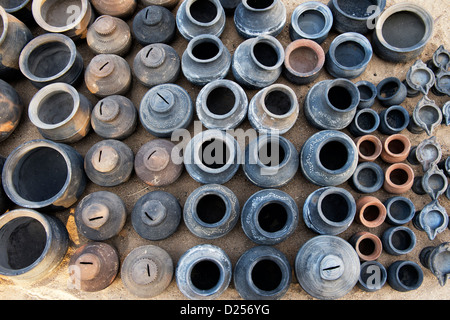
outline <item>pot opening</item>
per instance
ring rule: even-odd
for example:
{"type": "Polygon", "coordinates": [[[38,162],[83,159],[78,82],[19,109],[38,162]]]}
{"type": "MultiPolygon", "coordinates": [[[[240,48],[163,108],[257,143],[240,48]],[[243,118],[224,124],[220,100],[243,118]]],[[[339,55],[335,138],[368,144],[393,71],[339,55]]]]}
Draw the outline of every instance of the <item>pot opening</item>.
{"type": "Polygon", "coordinates": [[[281,283],[283,274],[281,269],[279,265],[275,262],[269,259],[265,259],[257,262],[254,266],[251,272],[251,277],[254,284],[257,288],[263,291],[272,291],[278,288],[281,283]]]}
{"type": "Polygon", "coordinates": [[[389,212],[392,217],[397,220],[403,220],[409,217],[411,213],[411,209],[407,202],[400,199],[399,200],[393,201],[390,206],[389,212]]]}
{"type": "Polygon", "coordinates": [[[443,190],[445,186],[446,181],[444,180],[445,178],[439,174],[432,174],[428,179],[428,183],[430,187],[433,191],[436,191],[443,190]]]}
{"type": "Polygon", "coordinates": [[[418,282],[420,277],[418,271],[413,266],[409,265],[403,265],[398,271],[398,277],[400,282],[404,285],[408,287],[414,287],[417,283],[418,282]]]}
{"type": "Polygon", "coordinates": [[[349,214],[349,206],[346,198],[342,194],[332,193],[334,194],[329,194],[325,196],[322,200],[320,205],[320,209],[323,214],[325,218],[333,222],[341,222],[346,220],[349,214]]]}
{"type": "Polygon", "coordinates": [[[367,140],[363,140],[359,145],[359,150],[362,155],[367,157],[375,155],[377,148],[376,149],[376,145],[373,141],[367,140]]]}
{"type": "Polygon", "coordinates": [[[359,242],[358,248],[360,253],[366,256],[369,256],[375,253],[376,249],[376,247],[375,243],[372,239],[368,238],[365,238],[359,242]]]}
{"type": "Polygon", "coordinates": [[[82,12],[83,4],[81,0],[71,0],[65,1],[53,0],[42,1],[42,6],[40,12],[43,19],[47,24],[53,27],[62,27],[67,26],[73,23],[78,19],[82,12]]]}
{"type": "Polygon", "coordinates": [[[389,177],[391,182],[396,185],[399,186],[403,185],[407,182],[409,177],[407,172],[405,170],[398,168],[400,169],[395,169],[390,173],[389,177]]]}
{"type": "Polygon", "coordinates": [[[259,10],[261,9],[265,9],[269,7],[273,4],[274,0],[246,0],[247,5],[252,8],[255,9],[259,10]]]}
{"type": "Polygon", "coordinates": [[[435,230],[443,225],[444,221],[443,214],[446,214],[436,210],[432,210],[428,212],[427,212],[424,218],[424,222],[423,223],[430,228],[430,229],[435,230]]]}
{"type": "Polygon", "coordinates": [[[284,161],[286,157],[286,153],[284,147],[278,142],[273,141],[269,141],[261,146],[258,151],[258,158],[261,162],[263,164],[268,167],[276,167],[280,165],[284,161]]]}
{"type": "Polygon", "coordinates": [[[197,215],[201,221],[207,224],[214,224],[222,220],[226,213],[227,209],[226,205],[223,199],[219,196],[215,194],[207,194],[202,197],[199,200],[196,207],[196,211],[197,215]]]}
{"type": "Polygon", "coordinates": [[[24,155],[14,169],[12,176],[13,178],[13,184],[16,191],[22,198],[29,201],[38,202],[45,201],[50,199],[59,193],[65,184],[68,174],[67,164],[62,154],[53,148],[44,147],[40,147],[30,151],[24,155]]]}
{"type": "Polygon", "coordinates": [[[269,67],[274,67],[278,63],[280,58],[278,53],[276,49],[271,45],[267,43],[263,42],[259,42],[255,44],[253,48],[253,52],[254,56],[258,62],[264,66],[269,67]]]}
{"type": "Polygon", "coordinates": [[[387,147],[390,153],[391,152],[393,154],[401,154],[405,151],[405,147],[404,143],[400,140],[397,140],[396,139],[389,141],[389,142],[387,147]]]}
{"type": "Polygon", "coordinates": [[[198,43],[194,45],[192,49],[192,53],[194,57],[200,60],[207,60],[211,59],[215,57],[219,54],[220,50],[219,46],[215,42],[209,41],[204,41],[198,43]]]}
{"type": "Polygon", "coordinates": [[[359,65],[364,62],[366,56],[364,47],[358,43],[354,41],[346,41],[341,43],[335,48],[334,55],[338,63],[345,67],[351,68],[359,65]]]}
{"type": "Polygon", "coordinates": [[[391,238],[391,242],[394,248],[401,251],[407,250],[411,245],[412,243],[411,235],[407,232],[403,230],[397,230],[392,234],[391,238]]]}
{"type": "Polygon", "coordinates": [[[236,102],[236,98],[234,92],[230,89],[226,87],[217,87],[212,90],[208,95],[206,102],[206,106],[210,112],[216,115],[223,115],[227,114],[232,111],[236,102]]]}
{"type": "Polygon", "coordinates": [[[378,178],[377,174],[373,169],[368,167],[369,168],[364,168],[358,172],[357,180],[362,186],[367,187],[371,187],[375,185],[378,180],[378,178]]]}
{"type": "Polygon", "coordinates": [[[352,97],[349,91],[349,90],[342,86],[334,86],[329,89],[328,94],[328,98],[331,105],[337,109],[341,110],[345,110],[351,107],[352,105],[352,97]]]}
{"type": "Polygon", "coordinates": [[[288,215],[285,207],[280,203],[275,202],[269,203],[264,205],[260,210],[258,214],[258,223],[261,228],[265,231],[271,233],[279,231],[286,225],[288,219],[288,215]]]}
{"type": "MultiPolygon", "coordinates": [[[[337,3],[340,9],[347,14],[356,17],[358,17],[362,18],[371,16],[373,14],[373,10],[369,10],[371,6],[377,6],[379,1],[375,0],[361,0],[357,1],[351,0],[338,0],[337,3]]],[[[384,8],[380,8],[381,11],[384,8]]]]}
{"type": "Polygon", "coordinates": [[[203,142],[199,151],[199,157],[203,165],[211,169],[219,169],[225,166],[225,165],[230,159],[230,151],[228,147],[224,141],[219,139],[211,138],[213,139],[203,142]]]}
{"type": "Polygon", "coordinates": [[[394,129],[403,128],[403,127],[408,119],[406,119],[404,114],[400,110],[394,109],[392,109],[387,112],[386,117],[387,123],[390,127],[394,129]]]}
{"type": "Polygon", "coordinates": [[[435,108],[431,106],[425,106],[421,108],[420,108],[418,112],[418,116],[426,125],[430,125],[435,123],[439,121],[440,115],[439,111],[435,108]]]}
{"type": "Polygon", "coordinates": [[[4,268],[15,270],[19,270],[29,266],[39,259],[45,248],[47,239],[45,228],[38,220],[30,217],[21,217],[13,220],[4,225],[0,231],[0,265],[4,268]]]}
{"type": "Polygon", "coordinates": [[[290,111],[292,107],[292,103],[291,99],[289,95],[283,91],[279,90],[273,90],[267,94],[264,100],[264,103],[268,111],[276,115],[281,116],[286,114],[290,111]]]}
{"type": "Polygon", "coordinates": [[[197,21],[203,23],[207,23],[211,22],[216,18],[218,14],[218,10],[216,6],[212,1],[206,0],[197,0],[192,3],[189,9],[191,16],[197,21]]]}
{"type": "Polygon", "coordinates": [[[193,286],[199,290],[210,290],[217,286],[221,278],[221,271],[218,265],[214,261],[210,260],[201,260],[194,265],[191,272],[190,276],[193,286]]]}
{"type": "Polygon", "coordinates": [[[311,35],[320,33],[325,28],[326,20],[324,16],[320,11],[314,10],[307,10],[299,15],[297,22],[300,29],[305,33],[311,35]]]}
{"type": "Polygon", "coordinates": [[[73,110],[74,106],[74,102],[73,98],[71,94],[67,92],[58,92],[54,94],[49,96],[48,96],[42,100],[38,107],[37,114],[38,117],[43,123],[52,125],[60,123],[67,119],[71,114],[73,110]]]}
{"type": "Polygon", "coordinates": [[[368,131],[374,129],[376,129],[375,126],[377,123],[375,116],[375,115],[369,112],[364,112],[359,114],[356,120],[359,127],[360,128],[363,130],[368,131]]]}
{"type": "Polygon", "coordinates": [[[366,85],[362,84],[363,85],[358,85],[358,89],[360,93],[360,99],[363,100],[369,100],[375,97],[376,96],[376,92],[374,93],[370,87],[366,85]]]}
{"type": "Polygon", "coordinates": [[[303,47],[299,47],[295,49],[290,53],[289,60],[289,64],[292,68],[294,70],[299,73],[305,74],[314,71],[317,67],[319,59],[317,53],[311,48],[305,46],[303,47]]]}
{"type": "Polygon", "coordinates": [[[346,146],[342,143],[338,141],[331,141],[327,143],[320,149],[319,156],[320,163],[327,169],[333,171],[339,170],[344,167],[348,160],[348,152],[346,146]]]}
{"type": "Polygon", "coordinates": [[[58,42],[57,41],[45,43],[35,48],[30,53],[27,60],[27,66],[31,73],[35,76],[41,78],[47,78],[55,76],[66,68],[70,62],[71,54],[70,50],[65,43],[58,42]]]}
{"type": "Polygon", "coordinates": [[[408,11],[400,11],[393,14],[387,18],[382,27],[382,33],[383,37],[388,44],[394,47],[402,49],[412,47],[420,43],[426,34],[426,26],[422,18],[414,12],[408,11]]]}
{"type": "Polygon", "coordinates": [[[363,216],[366,221],[374,221],[378,219],[380,215],[380,208],[375,205],[370,205],[366,207],[363,212],[363,216]]]}

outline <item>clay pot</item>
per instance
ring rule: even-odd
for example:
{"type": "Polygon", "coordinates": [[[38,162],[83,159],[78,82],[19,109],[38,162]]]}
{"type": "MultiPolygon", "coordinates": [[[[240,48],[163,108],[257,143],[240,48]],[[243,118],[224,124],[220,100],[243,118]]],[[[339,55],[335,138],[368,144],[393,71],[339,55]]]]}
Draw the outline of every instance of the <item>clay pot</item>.
{"type": "Polygon", "coordinates": [[[102,98],[112,95],[123,95],[128,92],[131,85],[132,76],[130,67],[125,59],[117,55],[109,54],[101,54],[95,56],[89,63],[85,71],[84,80],[89,91],[95,95],[102,98]]]}
{"type": "Polygon", "coordinates": [[[376,86],[372,83],[367,81],[362,80],[357,82],[356,85],[360,93],[360,101],[358,105],[358,109],[371,108],[373,105],[377,96],[377,90],[376,86]]]}
{"type": "Polygon", "coordinates": [[[15,89],[5,81],[0,80],[0,106],[1,104],[0,113],[0,142],[6,140],[13,132],[19,124],[23,111],[23,104],[20,97],[15,89]]]}
{"type": "Polygon", "coordinates": [[[90,1],[86,0],[80,0],[81,6],[72,7],[72,2],[53,0],[38,0],[32,2],[32,10],[33,16],[37,24],[43,29],[48,32],[55,33],[61,33],[75,40],[78,39],[84,39],[86,36],[88,27],[93,21],[95,17],[90,1]]]}
{"type": "Polygon", "coordinates": [[[377,86],[377,98],[381,105],[385,107],[388,107],[396,105],[400,105],[406,99],[407,95],[407,88],[398,78],[394,77],[388,77],[379,82],[377,86]]]}
{"type": "Polygon", "coordinates": [[[382,133],[386,135],[393,135],[397,134],[401,132],[408,127],[410,121],[410,117],[408,111],[403,107],[399,105],[395,105],[383,110],[380,114],[380,124],[378,129],[382,133]]]}
{"type": "Polygon", "coordinates": [[[379,258],[382,252],[382,243],[379,237],[374,234],[367,232],[358,232],[349,239],[349,243],[354,247],[359,257],[363,261],[373,261],[379,258]]]}
{"type": "Polygon", "coordinates": [[[369,228],[375,228],[381,225],[385,221],[386,215],[386,209],[382,202],[379,199],[372,196],[363,196],[356,201],[357,211],[356,217],[359,222],[365,226],[369,228]]]}
{"type": "Polygon", "coordinates": [[[386,269],[380,262],[376,261],[367,261],[361,264],[361,270],[358,285],[358,287],[367,292],[374,292],[380,290],[385,284],[387,280],[387,273],[386,269]]]}
{"type": "Polygon", "coordinates": [[[416,237],[413,231],[407,227],[401,226],[391,227],[384,231],[381,238],[384,250],[391,255],[397,256],[406,254],[412,251],[416,244],[416,237]]]}
{"type": "Polygon", "coordinates": [[[276,37],[282,30],[286,22],[286,8],[282,1],[278,0],[243,0],[237,7],[234,14],[234,21],[237,32],[242,37],[247,39],[263,35],[268,35],[276,37]]]}
{"type": "Polygon", "coordinates": [[[175,18],[167,8],[151,5],[139,11],[134,18],[132,28],[134,37],[141,45],[146,46],[150,44],[159,43],[169,44],[174,38],[176,30],[176,25],[175,18]]]}
{"type": "Polygon", "coordinates": [[[424,276],[422,270],[418,264],[412,261],[399,260],[401,261],[396,261],[389,266],[387,270],[388,276],[387,280],[390,286],[395,290],[401,292],[405,292],[415,290],[419,288],[422,285],[424,276]]]}
{"type": "Polygon", "coordinates": [[[393,194],[400,194],[405,193],[410,190],[414,182],[414,172],[411,167],[406,164],[402,163],[396,163],[388,167],[385,173],[385,181],[383,186],[386,191],[393,194]]]}
{"type": "Polygon", "coordinates": [[[359,161],[363,162],[368,161],[374,162],[381,154],[383,149],[382,143],[378,137],[373,135],[365,135],[355,139],[356,148],[358,149],[359,161]]]}
{"type": "Polygon", "coordinates": [[[424,131],[430,136],[431,136],[436,128],[441,125],[443,118],[442,112],[435,102],[435,101],[430,99],[425,95],[417,104],[413,111],[409,125],[408,129],[413,133],[420,133],[424,131]]]}
{"type": "Polygon", "coordinates": [[[387,137],[383,143],[383,150],[381,153],[381,157],[385,162],[390,163],[397,163],[402,162],[406,160],[410,152],[411,148],[411,143],[408,137],[404,135],[400,134],[395,134],[387,137]]]}
{"type": "Polygon", "coordinates": [[[104,15],[97,18],[93,24],[89,27],[86,39],[89,48],[96,54],[115,54],[121,56],[125,56],[130,50],[132,42],[132,38],[130,28],[126,22],[118,18],[106,15],[104,15]]]}
{"type": "Polygon", "coordinates": [[[368,108],[358,110],[354,118],[348,127],[349,132],[354,136],[359,136],[368,135],[372,133],[378,129],[380,122],[380,118],[378,113],[375,110],[368,108]]]}
{"type": "Polygon", "coordinates": [[[448,279],[449,271],[447,268],[447,258],[450,251],[450,242],[444,242],[435,247],[431,246],[423,248],[419,255],[419,257],[421,264],[432,272],[439,281],[440,286],[444,287],[448,279]]]}
{"type": "Polygon", "coordinates": [[[6,79],[12,76],[20,75],[19,60],[20,53],[24,47],[33,37],[32,33],[25,24],[12,15],[6,12],[4,8],[0,6],[0,17],[1,21],[0,38],[0,53],[1,57],[0,68],[0,78],[6,79]]]}
{"type": "Polygon", "coordinates": [[[384,203],[387,211],[386,222],[394,226],[398,226],[406,224],[412,220],[415,214],[415,207],[413,202],[408,198],[400,196],[396,196],[387,199],[384,203]]]}
{"type": "Polygon", "coordinates": [[[383,186],[384,182],[384,171],[376,162],[363,162],[358,165],[350,181],[353,188],[360,193],[370,194],[375,192],[379,190],[383,186]]]}
{"type": "Polygon", "coordinates": [[[100,15],[107,15],[120,18],[127,18],[131,16],[134,12],[137,6],[137,0],[91,0],[91,4],[100,15]]]}
{"type": "Polygon", "coordinates": [[[172,9],[179,3],[179,0],[138,0],[141,5],[145,7],[152,5],[156,5],[165,7],[171,10],[172,9]]]}
{"type": "Polygon", "coordinates": [[[288,45],[285,50],[284,75],[290,82],[297,84],[306,84],[315,80],[320,74],[320,72],[325,62],[325,55],[322,47],[312,40],[302,39],[301,40],[297,40],[288,45]]]}

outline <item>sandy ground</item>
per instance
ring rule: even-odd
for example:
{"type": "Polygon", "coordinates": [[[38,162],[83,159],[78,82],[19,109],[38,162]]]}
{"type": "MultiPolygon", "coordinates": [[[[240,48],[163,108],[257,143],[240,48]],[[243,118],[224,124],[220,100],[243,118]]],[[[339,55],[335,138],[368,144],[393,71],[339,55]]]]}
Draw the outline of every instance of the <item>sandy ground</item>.
{"type": "MultiPolygon", "coordinates": [[[[90,241],[78,233],[74,221],[74,206],[70,209],[55,215],[65,223],[70,235],[70,244],[67,254],[58,268],[44,279],[33,283],[16,283],[9,279],[0,279],[0,299],[136,299],[123,285],[119,274],[111,286],[102,291],[93,293],[80,292],[68,288],[68,262],[75,249],[90,241]]],[[[131,250],[141,245],[152,244],[159,246],[169,253],[175,264],[185,251],[198,244],[209,243],[221,247],[229,256],[234,266],[238,258],[247,250],[257,245],[246,237],[239,223],[231,232],[221,239],[208,241],[194,237],[182,221],[175,234],[163,241],[149,241],[142,238],[134,231],[128,215],[127,223],[118,236],[106,241],[118,249],[121,262],[131,250]]],[[[367,293],[355,286],[343,299],[356,300],[450,299],[450,286],[440,287],[436,279],[429,270],[423,268],[424,278],[422,286],[417,290],[405,293],[396,292],[387,284],[376,293],[367,293]]],[[[410,0],[426,8],[433,16],[435,23],[434,34],[420,57],[423,61],[427,61],[441,44],[450,49],[450,41],[448,36],[450,7],[450,0],[410,0]]],[[[376,84],[388,76],[396,76],[403,81],[409,68],[414,61],[402,64],[387,63],[374,55],[367,69],[362,76],[352,81],[367,80],[376,84]]],[[[417,245],[411,253],[395,258],[384,251],[378,260],[386,267],[396,260],[411,260],[419,263],[418,256],[422,248],[430,245],[434,246],[446,241],[450,241],[449,229],[438,235],[434,241],[430,241],[424,232],[419,232],[410,222],[407,226],[413,230],[417,237],[417,245]]],[[[25,111],[21,124],[8,140],[0,144],[0,154],[6,156],[16,147],[27,141],[41,137],[38,131],[31,123],[25,111]]],[[[137,200],[146,193],[153,190],[134,174],[127,183],[117,187],[106,189],[119,195],[125,201],[129,215],[137,200]]],[[[275,246],[285,254],[293,267],[295,257],[300,247],[308,240],[316,235],[306,227],[302,218],[293,236],[275,246]]],[[[318,187],[308,182],[299,172],[291,182],[281,189],[293,197],[301,210],[306,197],[318,187]]],[[[161,189],[175,195],[182,206],[191,192],[200,186],[184,171],[179,179],[174,184],[161,189]]],[[[247,198],[260,189],[247,181],[241,168],[233,179],[225,185],[237,194],[242,208],[247,198]]],[[[307,138],[317,131],[308,124],[301,109],[297,124],[285,135],[299,150],[307,138]]],[[[226,28],[221,38],[231,54],[243,40],[235,30],[232,18],[227,17],[226,28]]],[[[139,124],[136,132],[129,138],[124,141],[136,153],[142,145],[154,138],[139,124]]],[[[26,107],[37,90],[26,79],[11,84],[18,90],[26,107]]],[[[442,125],[434,133],[441,145],[444,158],[450,156],[450,128],[442,125]]],[[[294,276],[289,290],[283,299],[303,300],[312,299],[300,286],[294,276]]],[[[102,139],[92,131],[89,135],[73,146],[84,156],[92,145],[102,139]]],[[[166,291],[154,299],[187,299],[178,289],[174,278],[166,291]]],[[[138,106],[147,89],[134,80],[131,91],[126,95],[138,106]]],[[[289,85],[296,92],[301,107],[308,91],[312,85],[299,86],[289,83],[281,76],[277,82],[289,85]]],[[[428,196],[419,196],[410,191],[404,195],[411,198],[418,210],[422,209],[430,200],[428,196]]],[[[176,82],[190,92],[191,98],[195,101],[200,88],[189,83],[183,76],[176,82]]],[[[367,230],[355,221],[340,237],[347,240],[356,232],[367,230]]],[[[178,33],[172,45],[181,56],[187,45],[187,41],[178,33]]],[[[232,282],[226,291],[219,299],[241,299],[232,282]]],[[[77,49],[82,53],[86,67],[93,56],[83,40],[77,49]]],[[[425,133],[414,135],[406,130],[403,133],[409,136],[414,147],[428,137],[425,133]]],[[[287,23],[281,34],[277,38],[285,48],[290,42],[287,23]]],[[[98,99],[87,91],[83,82],[76,88],[94,104],[98,99]]],[[[136,53],[142,48],[139,44],[133,42],[133,50],[125,57],[131,66],[136,53]]],[[[403,105],[411,113],[420,97],[406,99],[403,105]]],[[[299,1],[283,0],[287,8],[289,22],[293,10],[299,1]]],[[[441,107],[449,97],[437,97],[430,93],[429,97],[441,107]]],[[[83,196],[102,189],[93,183],[89,183],[83,196]]],[[[336,34],[332,32],[322,46],[326,53],[336,34]]],[[[385,223],[371,231],[379,236],[390,226],[385,223]]],[[[391,196],[382,189],[373,195],[383,201],[391,196]]],[[[440,203],[450,212],[450,201],[442,195],[440,203]]],[[[362,195],[355,193],[346,182],[340,186],[349,190],[357,200],[362,195]]],[[[318,81],[332,78],[324,69],[318,81]]],[[[422,169],[418,166],[413,166],[417,175],[422,175],[422,169]]],[[[241,126],[244,130],[251,127],[247,120],[241,126]]],[[[379,112],[382,108],[377,101],[373,108],[379,112]]],[[[256,91],[247,91],[248,99],[252,98],[256,91]]],[[[402,1],[390,0],[387,7],[402,1]]],[[[34,30],[34,35],[41,34],[43,30],[34,30]]],[[[386,164],[379,161],[381,167],[386,168],[386,164]]],[[[376,132],[382,140],[386,137],[376,132]]],[[[232,79],[231,72],[227,78],[232,79]]],[[[132,19],[127,21],[131,25],[132,19]]]]}

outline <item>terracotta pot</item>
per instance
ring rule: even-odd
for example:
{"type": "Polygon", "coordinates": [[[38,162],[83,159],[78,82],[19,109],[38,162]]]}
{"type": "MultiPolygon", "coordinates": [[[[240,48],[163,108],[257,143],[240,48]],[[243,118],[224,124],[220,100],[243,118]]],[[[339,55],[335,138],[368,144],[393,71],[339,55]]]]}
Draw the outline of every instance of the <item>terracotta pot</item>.
{"type": "Polygon", "coordinates": [[[409,154],[411,147],[411,143],[408,137],[404,135],[400,134],[397,134],[390,136],[384,141],[383,146],[383,150],[381,154],[381,158],[388,163],[397,163],[406,160],[409,154]]]}
{"type": "Polygon", "coordinates": [[[356,201],[357,211],[356,217],[359,222],[365,226],[370,228],[374,228],[380,226],[384,221],[386,217],[387,212],[385,207],[382,202],[378,199],[372,196],[364,196],[356,201]]]}
{"type": "Polygon", "coordinates": [[[374,161],[381,155],[383,147],[382,143],[379,138],[373,135],[364,135],[354,140],[357,148],[360,162],[367,161],[374,161]]]}
{"type": "Polygon", "coordinates": [[[412,169],[409,165],[402,163],[397,163],[392,165],[386,170],[385,175],[384,189],[388,192],[394,194],[401,194],[406,192],[411,189],[414,181],[414,173],[412,169]]]}
{"type": "Polygon", "coordinates": [[[382,252],[382,243],[379,237],[374,234],[367,232],[358,232],[349,239],[349,243],[352,244],[361,260],[366,261],[373,261],[379,258],[382,252]]]}

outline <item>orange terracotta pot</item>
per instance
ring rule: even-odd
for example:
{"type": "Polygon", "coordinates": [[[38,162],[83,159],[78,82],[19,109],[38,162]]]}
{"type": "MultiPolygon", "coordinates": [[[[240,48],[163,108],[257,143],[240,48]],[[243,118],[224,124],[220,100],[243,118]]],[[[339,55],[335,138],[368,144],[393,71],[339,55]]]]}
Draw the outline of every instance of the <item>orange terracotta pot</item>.
{"type": "Polygon", "coordinates": [[[373,261],[379,258],[382,252],[382,243],[379,237],[374,234],[367,232],[358,232],[349,239],[349,243],[354,247],[360,259],[364,261],[373,261]]]}
{"type": "Polygon", "coordinates": [[[387,212],[386,208],[382,202],[378,199],[372,196],[364,196],[356,201],[357,210],[356,217],[357,221],[367,227],[371,228],[375,228],[381,225],[385,220],[387,212]]]}
{"type": "Polygon", "coordinates": [[[409,154],[411,147],[411,143],[408,137],[404,135],[400,134],[390,135],[384,142],[383,145],[383,149],[381,153],[381,157],[385,162],[390,163],[398,163],[406,160],[409,154]]]}
{"type": "Polygon", "coordinates": [[[355,143],[358,151],[359,159],[362,162],[369,161],[373,162],[381,155],[383,148],[382,143],[379,138],[373,135],[364,135],[355,139],[355,143]]]}
{"type": "Polygon", "coordinates": [[[384,189],[388,192],[394,194],[401,194],[406,192],[411,189],[414,181],[414,173],[411,167],[404,163],[394,163],[386,170],[385,175],[384,189]]]}

